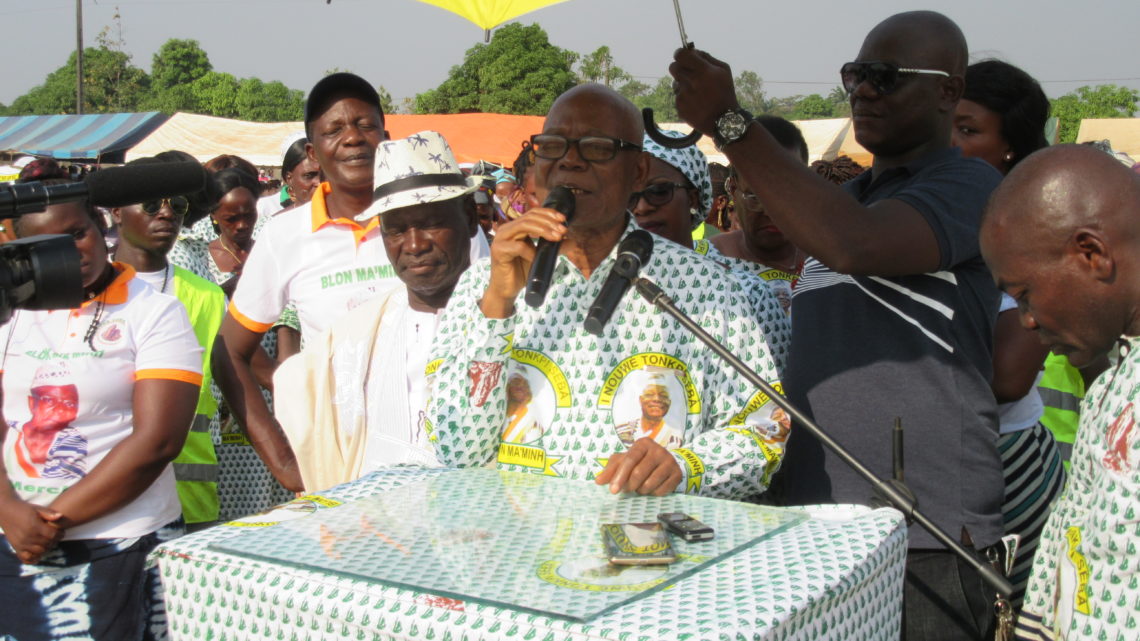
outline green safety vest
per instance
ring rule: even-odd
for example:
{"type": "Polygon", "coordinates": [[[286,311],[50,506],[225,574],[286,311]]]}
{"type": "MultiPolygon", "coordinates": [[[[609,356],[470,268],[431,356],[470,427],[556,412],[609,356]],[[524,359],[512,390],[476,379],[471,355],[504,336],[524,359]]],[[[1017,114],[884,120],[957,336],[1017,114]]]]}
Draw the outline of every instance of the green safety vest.
{"type": "Polygon", "coordinates": [[[1066,466],[1068,466],[1072,448],[1079,422],[1080,405],[1085,393],[1085,384],[1080,372],[1070,364],[1066,356],[1050,353],[1045,361],[1043,374],[1037,388],[1044,405],[1044,412],[1041,421],[1054,435],[1066,466]]]}
{"type": "Polygon", "coordinates": [[[186,308],[191,325],[200,345],[204,348],[202,369],[203,379],[193,422],[184,447],[173,463],[177,489],[186,523],[190,524],[217,521],[219,514],[219,502],[217,485],[218,462],[210,431],[210,423],[219,408],[211,390],[210,356],[214,340],[220,328],[226,307],[225,295],[217,285],[175,265],[174,270],[174,294],[186,308]]]}

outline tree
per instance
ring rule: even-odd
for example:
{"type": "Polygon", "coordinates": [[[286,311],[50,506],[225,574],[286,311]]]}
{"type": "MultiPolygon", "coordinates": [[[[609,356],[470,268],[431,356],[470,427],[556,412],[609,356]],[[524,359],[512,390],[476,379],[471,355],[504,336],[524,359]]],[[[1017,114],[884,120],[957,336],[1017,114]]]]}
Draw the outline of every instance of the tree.
{"type": "Polygon", "coordinates": [[[152,88],[158,92],[182,85],[187,85],[213,70],[207,54],[196,40],[168,39],[153,56],[150,76],[152,88]]]}
{"type": "Polygon", "coordinates": [[[384,114],[396,113],[396,105],[390,93],[383,85],[377,87],[377,90],[380,100],[381,109],[384,114]]]}
{"type": "Polygon", "coordinates": [[[826,118],[831,118],[835,116],[834,111],[834,104],[818,94],[811,94],[800,100],[789,114],[788,118],[792,120],[802,120],[826,118]]]}
{"type": "Polygon", "coordinates": [[[659,79],[651,91],[635,97],[633,101],[639,109],[649,107],[654,110],[654,118],[656,122],[675,122],[680,119],[676,109],[671,77],[667,76],[659,79]]]}
{"type": "Polygon", "coordinates": [[[827,95],[827,100],[833,103],[833,117],[849,117],[851,114],[850,99],[845,89],[841,86],[837,86],[827,95]]]}
{"type": "Polygon", "coordinates": [[[612,88],[620,83],[627,83],[633,79],[627,72],[615,65],[613,57],[608,46],[602,46],[593,52],[583,57],[578,67],[578,78],[580,83],[599,83],[612,88]]]}
{"type": "Polygon", "coordinates": [[[647,84],[641,82],[631,77],[621,86],[616,90],[622,95],[631,101],[637,103],[638,99],[650,92],[652,88],[647,84]]]}
{"type": "Polygon", "coordinates": [[[1121,118],[1134,116],[1137,110],[1137,104],[1140,99],[1140,91],[1112,84],[1107,84],[1094,87],[1083,86],[1072,92],[1052,101],[1052,115],[1059,119],[1059,143],[1075,143],[1081,120],[1087,118],[1121,118]]]}
{"type": "Polygon", "coordinates": [[[768,110],[768,102],[763,89],[763,82],[760,76],[754,72],[746,70],[740,73],[735,80],[735,87],[738,101],[741,107],[757,115],[764,113],[768,110]]]}
{"type": "MultiPolygon", "coordinates": [[[[130,56],[124,52],[111,50],[104,47],[84,49],[84,113],[101,113],[135,111],[150,81],[145,72],[130,64],[130,56]]],[[[41,84],[14,100],[8,111],[12,115],[47,114],[75,114],[75,73],[76,56],[72,51],[66,64],[50,73],[41,84]]]]}
{"type": "Polygon", "coordinates": [[[526,26],[513,22],[497,29],[489,44],[477,44],[466,52],[463,64],[452,67],[447,78],[438,88],[416,95],[416,113],[442,113],[487,112],[540,115],[546,113],[556,97],[574,85],[576,78],[571,69],[578,54],[551,45],[545,31],[535,24],[526,26]]]}

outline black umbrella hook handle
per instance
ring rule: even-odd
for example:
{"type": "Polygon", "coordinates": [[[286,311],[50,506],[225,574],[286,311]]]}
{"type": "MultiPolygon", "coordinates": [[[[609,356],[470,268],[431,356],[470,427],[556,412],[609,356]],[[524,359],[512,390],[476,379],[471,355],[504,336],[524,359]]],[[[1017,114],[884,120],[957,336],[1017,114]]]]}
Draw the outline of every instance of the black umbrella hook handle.
{"type": "Polygon", "coordinates": [[[701,132],[695,130],[683,137],[677,138],[666,135],[656,124],[654,118],[654,113],[652,108],[646,107],[642,111],[645,132],[648,137],[661,146],[671,149],[679,149],[695,145],[702,135],[701,132]]]}

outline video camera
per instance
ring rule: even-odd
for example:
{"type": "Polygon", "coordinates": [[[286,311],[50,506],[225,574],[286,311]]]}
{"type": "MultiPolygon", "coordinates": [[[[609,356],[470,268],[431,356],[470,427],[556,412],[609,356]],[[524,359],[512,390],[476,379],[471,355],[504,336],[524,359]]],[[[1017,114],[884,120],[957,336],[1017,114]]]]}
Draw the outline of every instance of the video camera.
{"type": "MultiPolygon", "coordinates": [[[[203,189],[206,179],[205,169],[195,161],[176,162],[133,165],[103,170],[89,174],[82,182],[46,185],[37,181],[0,187],[0,219],[45,211],[49,205],[88,199],[93,206],[120,207],[155,199],[195,193],[203,189]]],[[[68,235],[40,235],[0,244],[0,324],[8,322],[15,309],[43,310],[76,308],[83,302],[83,286],[80,267],[80,257],[73,238],[68,235]]]]}

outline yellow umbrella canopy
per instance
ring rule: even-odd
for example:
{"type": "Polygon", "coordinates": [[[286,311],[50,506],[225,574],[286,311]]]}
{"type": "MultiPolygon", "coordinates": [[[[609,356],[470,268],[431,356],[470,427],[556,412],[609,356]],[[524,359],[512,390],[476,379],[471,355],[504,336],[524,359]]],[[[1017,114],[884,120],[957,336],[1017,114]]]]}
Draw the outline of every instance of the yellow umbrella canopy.
{"type": "Polygon", "coordinates": [[[419,0],[425,3],[430,4],[455,13],[488,31],[502,23],[519,16],[553,4],[557,4],[567,0],[419,0]]]}

